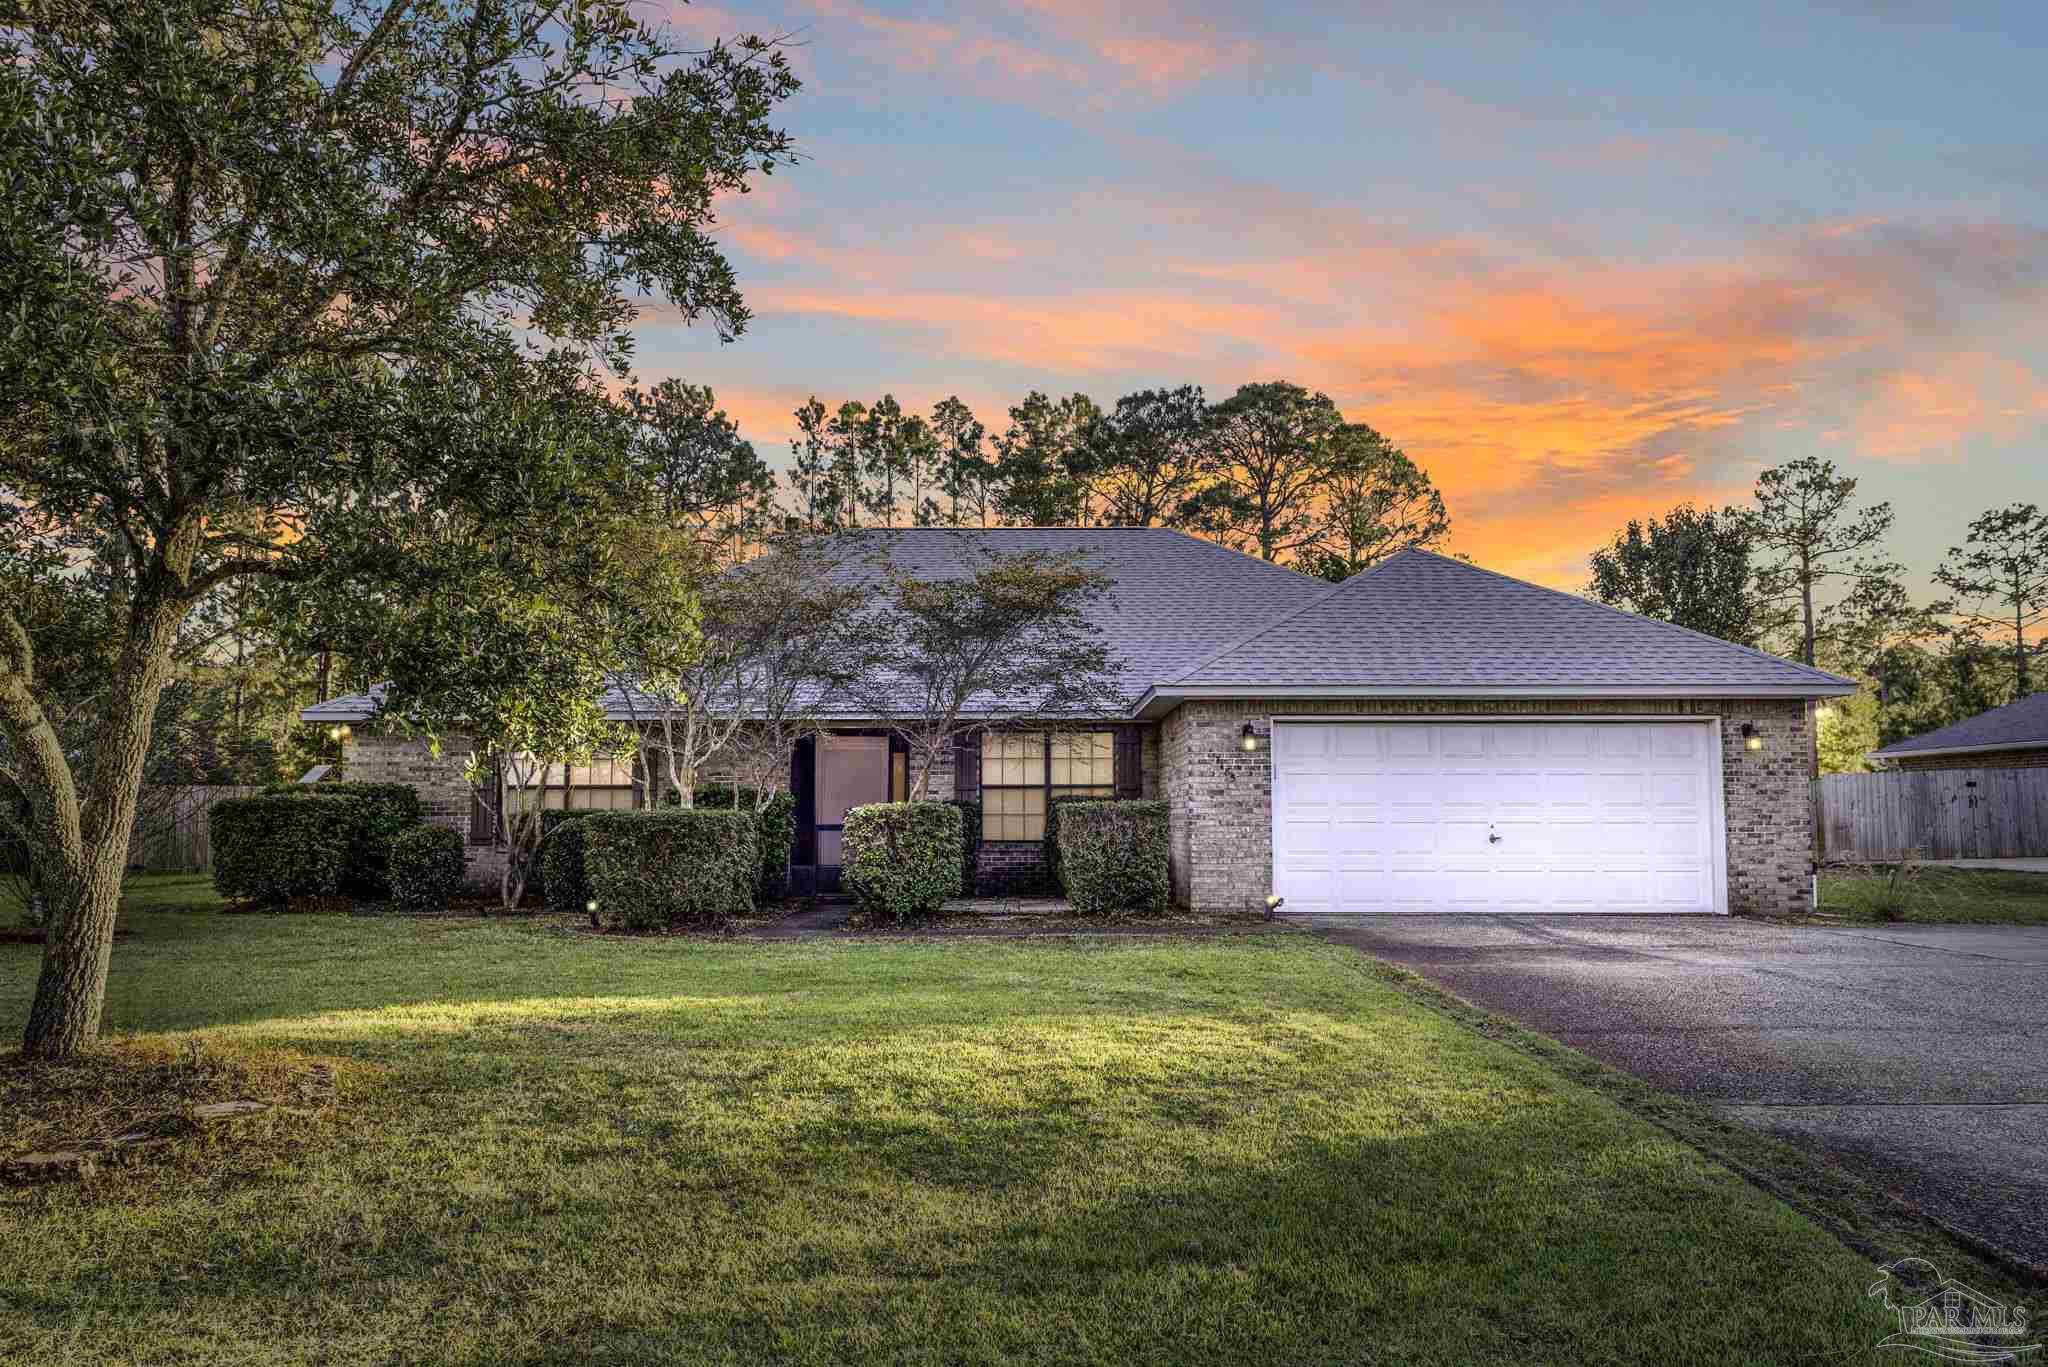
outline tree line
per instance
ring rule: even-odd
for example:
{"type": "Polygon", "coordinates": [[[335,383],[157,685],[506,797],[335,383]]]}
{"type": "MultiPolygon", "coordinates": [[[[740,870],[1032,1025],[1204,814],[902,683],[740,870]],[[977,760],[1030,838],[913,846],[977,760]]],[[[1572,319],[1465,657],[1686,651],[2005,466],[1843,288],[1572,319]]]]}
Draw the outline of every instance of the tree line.
{"type": "Polygon", "coordinates": [[[1806,457],[1762,471],[1747,505],[1708,509],[1683,504],[1658,517],[1632,521],[1592,554],[1589,593],[1601,601],[1853,677],[1865,686],[1820,733],[1824,770],[1860,770],[1867,750],[1962,719],[2028,694],[2035,686],[2035,664],[2043,649],[2038,630],[2048,619],[2048,514],[2029,502],[1989,509],[1971,521],[1930,574],[1938,594],[1920,599],[1905,586],[1908,568],[1885,553],[1896,515],[1890,503],[1859,501],[1856,481],[1822,458],[1806,457]]]}
{"type": "Polygon", "coordinates": [[[1347,421],[1329,396],[1285,381],[1249,383],[1215,404],[1195,385],[1137,391],[1104,408],[1083,393],[1056,398],[1035,390],[1007,411],[1007,424],[991,430],[955,395],[937,402],[928,415],[905,411],[893,395],[829,407],[814,396],[796,411],[788,474],[779,478],[705,388],[669,381],[625,399],[641,429],[640,444],[723,559],[738,561],[775,530],[829,531],[862,527],[1116,526],[1177,528],[1334,581],[1350,577],[1403,547],[1440,545],[1451,527],[1444,500],[1426,472],[1371,425],[1347,421]]]}

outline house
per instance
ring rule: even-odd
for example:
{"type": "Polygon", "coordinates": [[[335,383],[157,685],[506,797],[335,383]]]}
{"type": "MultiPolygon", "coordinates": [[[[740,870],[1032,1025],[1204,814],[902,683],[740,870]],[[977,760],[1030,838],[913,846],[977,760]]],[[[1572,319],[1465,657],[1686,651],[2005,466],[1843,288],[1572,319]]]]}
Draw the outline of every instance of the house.
{"type": "MultiPolygon", "coordinates": [[[[1174,896],[1197,911],[1255,908],[1276,892],[1289,912],[1794,912],[1810,905],[1812,869],[1810,790],[1814,700],[1852,693],[1848,679],[1423,551],[1405,551],[1336,586],[1168,529],[1026,529],[888,531],[891,560],[923,578],[958,570],[973,549],[1082,553],[1112,581],[1093,614],[1117,654],[1125,707],[1117,715],[994,727],[966,739],[932,777],[934,792],[979,800],[983,808],[982,891],[1040,879],[1045,805],[1062,794],[1159,797],[1168,803],[1174,896]]],[[[798,812],[794,876],[830,888],[847,808],[904,795],[916,778],[903,743],[849,704],[790,759],[798,812]]],[[[359,694],[306,709],[306,720],[352,724],[345,755],[350,777],[415,783],[436,819],[468,828],[472,803],[457,762],[375,724],[376,698],[359,694]]],[[[568,806],[626,806],[643,800],[622,766],[601,765],[563,775],[568,806]]]]}
{"type": "Polygon", "coordinates": [[[1903,769],[2004,769],[2048,766],[2048,692],[2040,692],[1939,729],[1893,743],[1869,754],[1869,758],[1884,767],[1903,769]]]}

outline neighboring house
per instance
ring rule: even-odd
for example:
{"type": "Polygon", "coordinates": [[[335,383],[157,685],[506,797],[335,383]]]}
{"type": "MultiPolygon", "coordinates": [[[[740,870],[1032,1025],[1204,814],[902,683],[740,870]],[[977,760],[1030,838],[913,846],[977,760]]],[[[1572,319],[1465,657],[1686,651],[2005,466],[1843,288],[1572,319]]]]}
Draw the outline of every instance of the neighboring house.
{"type": "MultiPolygon", "coordinates": [[[[1112,717],[1005,724],[964,740],[933,780],[933,792],[983,804],[982,890],[1022,885],[1042,876],[1039,844],[1047,801],[1066,793],[1163,798],[1168,805],[1174,896],[1198,911],[1257,909],[1276,891],[1290,912],[1793,912],[1810,905],[1812,868],[1810,793],[1813,700],[1853,693],[1850,680],[1423,551],[1405,551],[1337,586],[1165,529],[919,529],[885,533],[897,565],[926,578],[959,569],[966,547],[1084,553],[1113,583],[1093,614],[1118,655],[1127,709],[1112,717]]],[[[799,825],[793,860],[799,885],[833,887],[840,829],[849,806],[901,797],[914,779],[903,744],[849,704],[790,761],[799,825]]],[[[348,776],[417,784],[436,820],[469,828],[471,806],[454,743],[436,760],[423,743],[367,725],[345,748],[348,776]]],[[[622,767],[567,773],[562,805],[622,806],[645,800],[622,767]]],[[[373,723],[377,701],[365,694],[307,708],[308,721],[373,723]]]]}
{"type": "Polygon", "coordinates": [[[1868,758],[1884,766],[1905,769],[2004,769],[2048,766],[2048,692],[2040,692],[1939,729],[1885,746],[1871,753],[1868,758]]]}

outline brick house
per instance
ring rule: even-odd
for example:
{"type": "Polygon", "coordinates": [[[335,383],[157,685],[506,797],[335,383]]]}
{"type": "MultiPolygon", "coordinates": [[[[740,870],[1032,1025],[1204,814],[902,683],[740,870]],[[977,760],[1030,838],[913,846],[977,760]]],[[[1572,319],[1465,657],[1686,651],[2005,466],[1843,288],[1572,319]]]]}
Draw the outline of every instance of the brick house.
{"type": "MultiPolygon", "coordinates": [[[[1108,716],[1006,720],[965,738],[932,777],[931,791],[982,804],[981,891],[1038,883],[1046,805],[1060,795],[1163,798],[1167,804],[1176,900],[1199,911],[1255,908],[1276,892],[1289,912],[1334,915],[1382,911],[1794,912],[1809,905],[1813,876],[1809,787],[1814,701],[1854,691],[1847,679],[1426,552],[1405,551],[1343,584],[1333,585],[1166,529],[1027,529],[886,531],[890,560],[922,578],[962,565],[970,548],[1082,554],[1112,580],[1092,614],[1115,651],[1124,711],[1108,716]]],[[[792,864],[798,886],[835,887],[840,829],[849,806],[903,797],[918,777],[906,745],[873,719],[827,708],[823,732],[792,753],[789,776],[799,819],[792,864]]],[[[422,741],[377,726],[375,697],[359,694],[307,708],[307,721],[349,723],[347,775],[415,783],[435,820],[471,831],[473,806],[454,738],[437,759],[422,741]]],[[[651,801],[622,765],[562,773],[555,805],[619,807],[651,801]]],[[[489,863],[488,831],[476,826],[478,873],[489,863]]]]}
{"type": "Polygon", "coordinates": [[[1886,768],[1929,770],[1964,769],[2002,769],[2048,767],[2048,692],[2038,692],[1942,728],[1893,743],[1869,754],[1871,760],[1886,768]]]}

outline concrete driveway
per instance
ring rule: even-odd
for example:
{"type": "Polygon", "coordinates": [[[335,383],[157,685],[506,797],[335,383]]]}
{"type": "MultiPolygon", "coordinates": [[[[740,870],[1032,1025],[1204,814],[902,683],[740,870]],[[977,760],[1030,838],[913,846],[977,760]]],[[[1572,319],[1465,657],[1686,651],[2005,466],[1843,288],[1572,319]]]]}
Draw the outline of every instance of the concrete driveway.
{"type": "Polygon", "coordinates": [[[1724,917],[1487,916],[1351,917],[1321,927],[1328,937],[1407,967],[1455,992],[1672,1092],[1712,1103],[1735,1119],[1829,1150],[1935,1215],[2027,1260],[2048,1264],[2048,927],[1784,928],[1724,917]]]}

